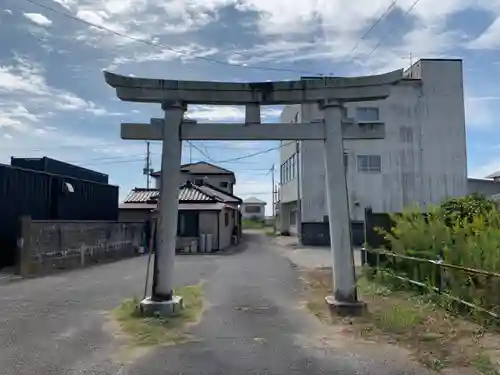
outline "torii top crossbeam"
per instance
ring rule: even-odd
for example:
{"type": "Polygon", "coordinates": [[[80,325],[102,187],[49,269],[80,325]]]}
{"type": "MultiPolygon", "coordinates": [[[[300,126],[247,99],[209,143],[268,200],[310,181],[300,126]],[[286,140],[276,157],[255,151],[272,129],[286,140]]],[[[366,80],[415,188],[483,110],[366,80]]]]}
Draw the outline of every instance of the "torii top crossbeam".
{"type": "Polygon", "coordinates": [[[117,95],[121,100],[136,102],[181,102],[185,104],[243,105],[254,103],[260,105],[274,105],[308,103],[316,102],[327,99],[346,102],[384,99],[390,95],[390,86],[397,83],[403,78],[403,69],[380,75],[356,77],[328,77],[308,80],[242,83],[199,81],[185,81],[139,78],[119,75],[108,72],[104,72],[106,82],[112,87],[116,89],[117,95]]]}

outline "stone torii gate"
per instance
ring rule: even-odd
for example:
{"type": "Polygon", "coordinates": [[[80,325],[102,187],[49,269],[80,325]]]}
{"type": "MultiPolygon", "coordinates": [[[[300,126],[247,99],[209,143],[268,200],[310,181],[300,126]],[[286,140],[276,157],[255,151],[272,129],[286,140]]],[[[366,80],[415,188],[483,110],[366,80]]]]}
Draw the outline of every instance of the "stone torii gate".
{"type": "Polygon", "coordinates": [[[123,123],[120,136],[124,139],[163,141],[162,150],[159,230],[152,295],[141,302],[143,311],[169,313],[182,306],[182,300],[173,294],[173,278],[178,205],[178,189],[180,182],[181,140],[324,140],[324,158],[326,173],[326,188],[333,269],[333,296],[326,296],[327,303],[340,313],[361,311],[365,304],[358,302],[350,228],[350,219],[344,162],[343,139],[371,139],[384,138],[385,127],[368,131],[357,124],[344,118],[343,103],[385,99],[390,95],[391,87],[402,79],[403,71],[398,70],[386,74],[360,77],[338,77],[295,81],[243,83],[165,80],[130,77],[104,72],[106,82],[115,89],[118,98],[124,101],[151,103],[160,103],[165,114],[164,119],[151,119],[150,123],[123,123]],[[261,123],[260,105],[302,104],[317,103],[323,113],[323,119],[309,123],[261,123]],[[232,124],[220,123],[201,123],[183,118],[189,104],[234,105],[246,106],[245,123],[232,124]]]}

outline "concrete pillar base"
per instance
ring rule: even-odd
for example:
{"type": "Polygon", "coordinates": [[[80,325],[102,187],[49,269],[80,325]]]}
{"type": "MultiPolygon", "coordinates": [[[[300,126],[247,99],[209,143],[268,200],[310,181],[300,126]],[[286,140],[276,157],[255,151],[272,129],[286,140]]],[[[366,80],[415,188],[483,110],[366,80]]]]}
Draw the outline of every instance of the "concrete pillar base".
{"type": "Polygon", "coordinates": [[[183,301],[182,297],[178,296],[173,296],[171,300],[165,301],[153,301],[150,296],[144,299],[140,302],[140,308],[143,315],[148,316],[167,316],[174,315],[180,312],[183,308],[183,301]]]}
{"type": "Polygon", "coordinates": [[[364,301],[345,302],[336,300],[333,296],[326,296],[325,300],[329,307],[332,314],[343,316],[360,316],[367,312],[367,305],[364,301]]]}

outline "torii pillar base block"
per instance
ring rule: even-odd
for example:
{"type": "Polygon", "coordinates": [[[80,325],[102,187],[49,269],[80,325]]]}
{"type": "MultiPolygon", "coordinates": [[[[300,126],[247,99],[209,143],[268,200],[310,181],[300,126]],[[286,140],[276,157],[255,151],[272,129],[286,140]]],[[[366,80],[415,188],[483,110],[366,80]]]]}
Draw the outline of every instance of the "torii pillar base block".
{"type": "Polygon", "coordinates": [[[140,308],[142,315],[147,316],[170,316],[178,314],[184,307],[183,300],[181,296],[173,296],[171,300],[161,301],[152,300],[151,297],[147,297],[140,302],[140,308]]]}
{"type": "Polygon", "coordinates": [[[362,301],[356,301],[346,302],[337,300],[332,296],[328,296],[324,299],[329,307],[331,313],[338,316],[348,317],[349,316],[360,316],[364,315],[367,311],[367,304],[362,301]]]}

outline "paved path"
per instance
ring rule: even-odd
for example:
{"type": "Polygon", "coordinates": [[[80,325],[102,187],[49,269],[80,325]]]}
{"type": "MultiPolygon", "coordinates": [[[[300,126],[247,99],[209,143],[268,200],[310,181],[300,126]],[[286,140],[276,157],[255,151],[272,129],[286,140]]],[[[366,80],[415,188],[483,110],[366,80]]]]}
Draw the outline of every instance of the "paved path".
{"type": "Polygon", "coordinates": [[[270,240],[262,235],[250,234],[245,251],[226,256],[177,256],[176,277],[178,285],[191,284],[205,278],[205,293],[208,305],[200,324],[192,328],[194,341],[174,346],[157,348],[131,360],[123,365],[117,358],[118,344],[107,328],[105,312],[118,304],[123,298],[141,294],[144,278],[145,258],[138,258],[49,277],[0,286],[0,373],[7,375],[108,374],[134,375],[177,374],[209,375],[240,374],[350,374],[391,375],[428,374],[423,369],[408,362],[406,353],[391,348],[387,350],[377,345],[351,343],[339,332],[325,327],[307,313],[300,302],[301,286],[297,272],[286,258],[273,251],[270,240]]]}
{"type": "MultiPolygon", "coordinates": [[[[292,236],[279,236],[271,239],[271,242],[280,246],[276,248],[282,251],[281,255],[286,257],[294,264],[300,267],[309,268],[313,268],[332,267],[332,256],[330,247],[317,247],[297,246],[297,238],[292,236]]],[[[361,253],[359,249],[354,249],[354,259],[356,267],[362,267],[361,257],[361,253]]]]}

